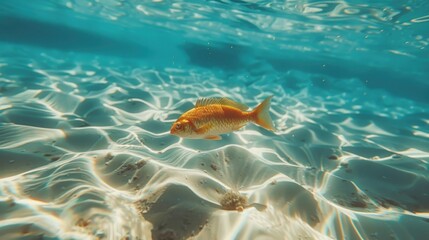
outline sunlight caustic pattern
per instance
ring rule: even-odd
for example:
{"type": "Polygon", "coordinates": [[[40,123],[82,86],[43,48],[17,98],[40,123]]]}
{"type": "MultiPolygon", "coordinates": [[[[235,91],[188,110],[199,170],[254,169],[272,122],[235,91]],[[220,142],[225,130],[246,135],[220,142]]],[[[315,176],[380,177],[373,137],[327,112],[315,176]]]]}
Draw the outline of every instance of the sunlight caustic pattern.
{"type": "MultiPolygon", "coordinates": [[[[53,54],[46,54],[42,61],[32,62],[28,52],[19,55],[20,64],[15,65],[10,57],[0,69],[9,76],[0,78],[0,155],[0,234],[10,239],[26,236],[43,236],[47,239],[179,239],[191,237],[198,239],[264,239],[282,236],[286,239],[390,238],[395,239],[418,238],[427,226],[429,194],[418,189],[428,189],[429,183],[426,175],[429,157],[427,121],[413,120],[413,114],[421,114],[423,107],[408,108],[409,99],[381,109],[367,104],[380,98],[381,90],[368,89],[358,80],[334,84],[335,79],[329,79],[320,85],[302,72],[277,73],[271,80],[274,84],[268,85],[266,81],[234,82],[219,78],[210,71],[189,72],[177,69],[118,68],[95,58],[90,65],[86,62],[69,65],[53,54]],[[277,130],[273,133],[252,125],[225,136],[222,141],[199,141],[176,138],[168,133],[170,125],[183,112],[192,107],[198,96],[203,92],[205,97],[226,96],[252,106],[273,93],[272,114],[277,130]],[[346,98],[343,94],[345,88],[354,89],[353,95],[346,98]]],[[[386,102],[392,97],[388,94],[383,94],[386,102]]]]}

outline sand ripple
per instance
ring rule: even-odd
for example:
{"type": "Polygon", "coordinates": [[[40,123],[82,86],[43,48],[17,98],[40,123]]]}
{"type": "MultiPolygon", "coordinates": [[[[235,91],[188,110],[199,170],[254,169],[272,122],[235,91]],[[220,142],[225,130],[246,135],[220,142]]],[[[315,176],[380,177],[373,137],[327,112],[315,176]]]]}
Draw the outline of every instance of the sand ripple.
{"type": "Polygon", "coordinates": [[[259,76],[251,76],[248,81],[235,82],[230,80],[238,76],[224,76],[223,81],[210,71],[198,73],[177,69],[116,68],[104,62],[67,66],[46,57],[37,65],[3,66],[1,71],[18,71],[18,75],[9,74],[12,81],[1,80],[0,113],[0,235],[7,239],[30,238],[59,239],[182,239],[192,237],[196,239],[280,239],[343,239],[412,239],[421,239],[428,234],[429,182],[427,175],[429,155],[428,126],[429,116],[417,102],[412,109],[408,108],[411,100],[401,99],[396,104],[382,108],[367,103],[379,99],[380,90],[365,89],[366,95],[361,94],[362,82],[350,81],[344,85],[332,85],[329,90],[312,85],[311,78],[301,72],[276,73],[277,77],[259,81],[259,76]],[[171,123],[200,96],[228,96],[254,106],[269,94],[274,94],[272,112],[278,131],[271,133],[253,125],[224,137],[223,141],[197,141],[177,138],[168,133],[171,123]],[[299,79],[293,87],[286,86],[278,79],[299,79]],[[26,84],[25,77],[36,76],[34,84],[26,84]],[[349,89],[352,96],[343,94],[345,88],[349,89]],[[276,88],[267,87],[267,80],[276,88]]]}

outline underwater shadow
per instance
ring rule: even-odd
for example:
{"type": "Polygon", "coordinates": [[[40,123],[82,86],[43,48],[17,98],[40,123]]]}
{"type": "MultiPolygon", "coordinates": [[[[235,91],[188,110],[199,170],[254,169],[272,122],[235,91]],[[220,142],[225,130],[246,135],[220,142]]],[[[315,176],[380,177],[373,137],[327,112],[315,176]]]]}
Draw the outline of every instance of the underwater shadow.
{"type": "Polygon", "coordinates": [[[186,43],[181,46],[184,51],[188,57],[191,64],[202,67],[207,68],[217,68],[221,69],[225,71],[232,71],[237,70],[246,66],[241,57],[241,56],[245,50],[245,48],[241,46],[232,44],[226,44],[214,43],[209,45],[205,45],[193,43],[186,43]]]}
{"type": "Polygon", "coordinates": [[[23,44],[47,48],[71,51],[84,52],[105,55],[111,55],[120,57],[135,58],[139,58],[146,57],[148,53],[148,49],[138,44],[127,41],[121,41],[91,32],[67,26],[34,20],[27,19],[14,16],[0,16],[0,41],[23,44]]]}
{"type": "Polygon", "coordinates": [[[421,83],[422,81],[405,73],[398,72],[390,69],[387,71],[385,69],[357,64],[353,62],[344,61],[340,66],[334,58],[330,61],[325,60],[325,61],[315,59],[310,62],[308,59],[292,58],[285,57],[279,58],[267,58],[267,62],[271,64],[273,68],[281,72],[285,72],[291,70],[299,70],[305,72],[309,72],[317,74],[323,74],[338,78],[357,78],[364,82],[368,88],[376,88],[385,90],[397,96],[403,97],[424,103],[429,103],[429,98],[427,93],[429,92],[429,85],[421,83]]]}
{"type": "Polygon", "coordinates": [[[153,225],[151,232],[153,240],[176,239],[187,239],[196,235],[204,228],[205,228],[212,213],[215,209],[215,206],[211,203],[203,200],[190,189],[182,185],[171,184],[164,188],[136,202],[136,207],[142,216],[153,225]]]}

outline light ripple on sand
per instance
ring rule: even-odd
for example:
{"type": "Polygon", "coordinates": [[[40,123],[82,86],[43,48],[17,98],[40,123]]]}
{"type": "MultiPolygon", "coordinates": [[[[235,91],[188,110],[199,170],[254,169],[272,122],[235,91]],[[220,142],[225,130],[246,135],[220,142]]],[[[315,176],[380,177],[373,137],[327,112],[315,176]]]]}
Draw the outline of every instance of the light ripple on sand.
{"type": "Polygon", "coordinates": [[[242,82],[220,80],[214,73],[169,69],[165,70],[99,67],[108,63],[85,64],[64,64],[47,57],[41,63],[14,68],[8,65],[1,66],[9,72],[19,71],[23,75],[37,73],[36,84],[32,85],[17,79],[14,86],[6,84],[0,102],[0,153],[2,157],[0,175],[0,232],[11,239],[43,235],[47,239],[136,238],[151,239],[194,237],[198,239],[216,238],[221,239],[275,239],[281,236],[287,239],[362,238],[380,237],[417,238],[426,234],[429,194],[419,189],[428,189],[428,139],[415,131],[428,132],[427,122],[414,119],[428,119],[421,107],[416,105],[413,109],[393,107],[381,110],[365,102],[378,99],[377,93],[344,99],[344,89],[360,89],[361,85],[352,81],[329,90],[306,87],[311,78],[304,73],[293,71],[260,81],[259,75],[242,82]],[[272,111],[278,131],[271,133],[251,124],[241,131],[224,136],[222,141],[199,141],[177,138],[168,134],[170,124],[200,96],[229,96],[253,107],[275,90],[272,111]],[[299,80],[294,88],[287,88],[277,79],[290,79],[292,75],[299,80]],[[266,81],[271,81],[277,88],[269,88],[266,81]],[[28,89],[18,90],[24,84],[28,89]],[[359,113],[364,107],[368,112],[359,113]]]}

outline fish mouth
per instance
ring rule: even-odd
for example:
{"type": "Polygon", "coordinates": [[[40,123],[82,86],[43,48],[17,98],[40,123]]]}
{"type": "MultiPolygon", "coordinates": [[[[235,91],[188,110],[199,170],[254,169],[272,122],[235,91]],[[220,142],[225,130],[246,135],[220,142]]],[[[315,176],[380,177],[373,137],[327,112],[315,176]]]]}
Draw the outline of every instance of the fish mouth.
{"type": "Polygon", "coordinates": [[[170,134],[173,135],[177,134],[176,133],[174,129],[172,127],[170,130],[170,134]]]}

